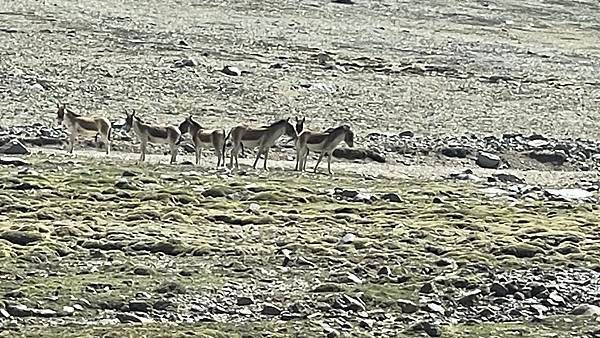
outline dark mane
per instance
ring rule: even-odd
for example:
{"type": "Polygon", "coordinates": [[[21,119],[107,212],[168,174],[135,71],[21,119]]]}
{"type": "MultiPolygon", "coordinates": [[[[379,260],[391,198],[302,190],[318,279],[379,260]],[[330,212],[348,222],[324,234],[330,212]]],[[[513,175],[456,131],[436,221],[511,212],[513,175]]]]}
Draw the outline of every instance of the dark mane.
{"type": "Polygon", "coordinates": [[[75,117],[81,117],[81,114],[76,113],[73,111],[67,108],[65,108],[64,111],[69,114],[70,114],[75,117]]]}
{"type": "Polygon", "coordinates": [[[269,125],[264,125],[259,128],[269,128],[282,123],[286,123],[288,122],[287,119],[282,119],[278,120],[274,122],[269,125]]]}

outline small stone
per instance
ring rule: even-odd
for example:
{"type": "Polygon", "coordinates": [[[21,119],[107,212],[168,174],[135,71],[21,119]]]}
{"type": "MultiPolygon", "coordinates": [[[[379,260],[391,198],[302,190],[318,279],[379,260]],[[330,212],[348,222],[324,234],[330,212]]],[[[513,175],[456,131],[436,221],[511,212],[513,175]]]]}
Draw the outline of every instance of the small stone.
{"type": "Polygon", "coordinates": [[[4,308],[0,308],[0,316],[5,318],[9,318],[10,316],[10,315],[4,308]]]}
{"type": "Polygon", "coordinates": [[[42,236],[38,233],[34,232],[14,230],[7,230],[0,233],[0,239],[3,239],[13,244],[21,245],[25,246],[42,240],[42,236]]]}
{"type": "Polygon", "coordinates": [[[253,213],[258,213],[260,209],[260,205],[256,203],[252,203],[248,206],[248,210],[253,213]]]}
{"type": "Polygon", "coordinates": [[[403,138],[411,138],[415,136],[414,132],[410,131],[403,131],[398,134],[398,137],[403,138]]]}
{"type": "Polygon", "coordinates": [[[420,309],[419,308],[415,303],[409,300],[399,299],[398,298],[397,302],[401,309],[403,313],[407,314],[411,314],[416,312],[420,309]]]}
{"type": "Polygon", "coordinates": [[[500,284],[495,282],[490,287],[490,292],[492,292],[494,296],[499,297],[505,297],[508,295],[508,291],[507,288],[500,284]]]}
{"type": "Polygon", "coordinates": [[[316,287],[312,290],[312,292],[317,293],[325,293],[340,292],[344,290],[338,285],[333,283],[324,283],[326,284],[321,284],[316,287]]]}
{"type": "Polygon", "coordinates": [[[62,311],[63,314],[66,315],[70,315],[74,314],[75,310],[75,308],[70,306],[63,306],[62,311]]]}
{"type": "Polygon", "coordinates": [[[174,67],[178,68],[187,67],[193,67],[198,65],[197,61],[194,59],[183,59],[179,60],[174,63],[174,67]]]}
{"type": "Polygon", "coordinates": [[[462,296],[458,301],[460,304],[466,307],[472,307],[477,297],[481,294],[481,290],[475,290],[473,291],[468,293],[462,296]]]}
{"type": "Polygon", "coordinates": [[[163,299],[158,299],[153,305],[153,309],[161,311],[166,310],[170,307],[174,306],[174,303],[171,301],[163,299]]]}
{"type": "Polygon", "coordinates": [[[146,267],[136,267],[133,269],[133,273],[136,275],[147,276],[152,274],[152,270],[146,267]]]}
{"type": "Polygon", "coordinates": [[[385,266],[381,268],[380,268],[378,272],[377,271],[377,275],[382,276],[389,276],[391,275],[391,271],[389,267],[385,266]]]}
{"type": "Polygon", "coordinates": [[[233,66],[226,66],[220,71],[226,75],[233,76],[240,76],[242,75],[242,71],[238,68],[233,66]]]}
{"type": "Polygon", "coordinates": [[[533,283],[529,285],[531,289],[531,296],[534,297],[535,297],[548,290],[546,288],[543,284],[537,283],[533,283]]]}
{"type": "Polygon", "coordinates": [[[359,322],[359,327],[363,328],[364,329],[371,329],[373,326],[375,322],[374,320],[370,319],[361,319],[359,322]]]}
{"type": "Polygon", "coordinates": [[[0,153],[10,155],[25,155],[30,154],[30,152],[20,141],[16,139],[12,139],[7,143],[1,146],[0,147],[0,153]]]}
{"type": "Polygon", "coordinates": [[[139,312],[148,312],[152,307],[150,304],[144,301],[138,300],[133,300],[129,302],[129,309],[130,311],[139,312]]]}
{"type": "Polygon", "coordinates": [[[600,316],[600,307],[595,305],[587,304],[581,304],[573,309],[570,313],[570,314],[578,316],[600,316]]]}
{"type": "Polygon", "coordinates": [[[282,310],[274,305],[269,303],[265,303],[261,312],[263,315],[276,316],[281,314],[282,310]]]}
{"type": "Polygon", "coordinates": [[[19,158],[13,157],[9,157],[3,156],[5,157],[0,157],[0,165],[4,165],[21,166],[29,166],[30,164],[29,162],[19,158]]]}
{"type": "Polygon", "coordinates": [[[423,330],[431,337],[441,337],[443,332],[439,325],[432,323],[427,322],[423,323],[423,330]]]}
{"type": "Polygon", "coordinates": [[[445,147],[447,148],[442,148],[440,152],[441,154],[447,157],[456,158],[465,158],[470,154],[470,150],[466,148],[458,147],[445,147]]]}
{"type": "Polygon", "coordinates": [[[122,323],[151,323],[152,321],[151,319],[140,316],[130,313],[117,313],[116,318],[122,323]]]}
{"type": "Polygon", "coordinates": [[[425,310],[429,312],[435,313],[444,314],[445,312],[444,308],[440,305],[435,303],[429,303],[425,305],[425,310]]]}
{"type": "Polygon", "coordinates": [[[45,90],[43,86],[41,84],[37,83],[35,83],[35,84],[31,86],[31,89],[35,91],[43,91],[45,90]]]}
{"type": "Polygon", "coordinates": [[[397,203],[402,202],[402,200],[399,195],[398,195],[395,193],[387,193],[381,196],[382,201],[383,200],[390,201],[388,202],[393,202],[397,203]]]}
{"type": "Polygon", "coordinates": [[[528,154],[529,157],[541,163],[547,164],[558,165],[562,165],[567,159],[567,154],[563,151],[533,151],[528,154]]]}
{"type": "Polygon", "coordinates": [[[443,204],[444,202],[442,198],[437,196],[433,198],[432,203],[437,204],[443,204]]]}
{"type": "Polygon", "coordinates": [[[428,282],[424,284],[423,285],[418,292],[426,294],[433,293],[437,290],[436,289],[435,286],[430,282],[428,282]]]}
{"type": "Polygon", "coordinates": [[[241,306],[245,306],[249,305],[254,304],[254,300],[250,297],[239,296],[237,299],[237,305],[241,306]]]}
{"type": "Polygon", "coordinates": [[[477,157],[476,164],[483,168],[494,169],[498,169],[496,168],[500,167],[501,162],[501,158],[498,156],[490,153],[484,152],[480,152],[477,157]]]}
{"type": "Polygon", "coordinates": [[[32,309],[31,309],[25,305],[21,304],[17,304],[15,305],[7,305],[6,310],[9,314],[15,317],[27,317],[32,315],[32,309]]]}
{"type": "Polygon", "coordinates": [[[344,244],[349,244],[353,242],[356,238],[357,237],[353,234],[350,233],[346,234],[342,237],[341,242],[344,244]]]}
{"type": "Polygon", "coordinates": [[[515,294],[513,296],[515,300],[524,300],[526,298],[524,294],[521,292],[515,292],[515,294]]]}

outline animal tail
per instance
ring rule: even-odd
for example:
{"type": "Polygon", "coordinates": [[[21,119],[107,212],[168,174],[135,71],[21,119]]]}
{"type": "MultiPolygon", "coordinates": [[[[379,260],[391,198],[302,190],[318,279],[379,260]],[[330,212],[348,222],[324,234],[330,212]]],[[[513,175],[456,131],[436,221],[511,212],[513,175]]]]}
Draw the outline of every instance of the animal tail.
{"type": "Polygon", "coordinates": [[[112,132],[113,128],[111,127],[108,132],[107,139],[108,137],[108,140],[112,142],[112,132]]]}

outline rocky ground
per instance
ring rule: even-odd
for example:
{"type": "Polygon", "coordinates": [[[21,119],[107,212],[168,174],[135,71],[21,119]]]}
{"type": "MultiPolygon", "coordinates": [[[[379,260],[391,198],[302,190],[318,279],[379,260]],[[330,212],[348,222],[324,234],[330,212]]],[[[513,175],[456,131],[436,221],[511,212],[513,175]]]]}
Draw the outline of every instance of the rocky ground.
{"type": "Polygon", "coordinates": [[[163,336],[291,336],[600,337],[600,269],[598,207],[600,147],[597,117],[599,11],[597,2],[481,1],[376,2],[284,1],[121,2],[93,0],[85,3],[24,1],[0,3],[0,315],[0,336],[110,337],[163,336]],[[176,124],[192,113],[207,127],[229,128],[238,123],[262,124],[284,116],[306,116],[311,130],[348,122],[357,133],[356,149],[340,148],[334,161],[335,176],[292,172],[294,153],[290,143],[281,142],[271,154],[271,172],[248,170],[252,152],[247,153],[241,173],[213,169],[213,157],[205,156],[201,167],[192,166],[187,139],[177,165],[166,165],[165,147],[152,147],[149,164],[136,165],[138,142],[121,130],[125,109],[134,109],[149,121],[176,124]],[[66,101],[73,110],[109,116],[115,128],[113,154],[106,158],[93,140],[81,140],[73,157],[64,153],[66,133],[53,123],[56,101],[66,101]]]}

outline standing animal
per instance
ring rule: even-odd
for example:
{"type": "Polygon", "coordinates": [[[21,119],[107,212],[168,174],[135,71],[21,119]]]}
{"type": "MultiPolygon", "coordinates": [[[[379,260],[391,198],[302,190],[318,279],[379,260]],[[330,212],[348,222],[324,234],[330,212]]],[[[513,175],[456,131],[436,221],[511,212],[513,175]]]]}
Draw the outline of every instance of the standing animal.
{"type": "Polygon", "coordinates": [[[130,114],[126,112],[126,121],[123,127],[127,132],[132,128],[141,143],[140,148],[141,153],[140,162],[146,161],[145,160],[146,151],[148,142],[158,144],[168,144],[170,148],[171,158],[170,163],[175,164],[178,150],[178,146],[181,140],[181,133],[178,127],[172,126],[157,126],[148,124],[142,121],[139,117],[135,115],[135,110],[130,114]]]}
{"type": "Polygon", "coordinates": [[[202,150],[205,148],[213,148],[218,159],[217,166],[225,165],[225,130],[204,130],[201,125],[190,115],[179,125],[179,129],[182,135],[189,132],[191,136],[195,148],[196,158],[196,165],[200,164],[200,159],[202,155],[202,150]]]}
{"type": "Polygon", "coordinates": [[[79,134],[80,135],[88,136],[94,134],[97,141],[97,135],[100,135],[106,147],[106,155],[110,154],[111,136],[112,127],[110,122],[107,118],[101,117],[86,117],[68,110],[65,103],[61,104],[57,103],[57,115],[56,122],[60,125],[67,127],[69,134],[69,153],[73,154],[74,144],[79,134]]]}
{"type": "Polygon", "coordinates": [[[354,147],[354,134],[348,125],[342,125],[337,127],[328,129],[323,132],[317,132],[305,130],[301,132],[296,141],[296,162],[296,170],[304,171],[306,167],[306,163],[309,151],[319,152],[320,155],[314,169],[315,174],[320,163],[325,155],[328,157],[328,171],[329,175],[333,174],[331,170],[331,164],[332,154],[336,147],[343,141],[350,147],[354,147]]]}
{"type": "Polygon", "coordinates": [[[259,128],[252,128],[242,125],[233,128],[230,133],[232,140],[232,151],[230,161],[230,167],[233,167],[233,162],[235,159],[235,168],[239,170],[238,155],[242,147],[251,149],[258,148],[258,152],[253,165],[255,169],[261,154],[264,155],[264,162],[263,169],[267,171],[267,162],[269,150],[276,142],[284,134],[294,139],[298,136],[288,117],[277,121],[267,126],[263,126],[259,128]]]}

